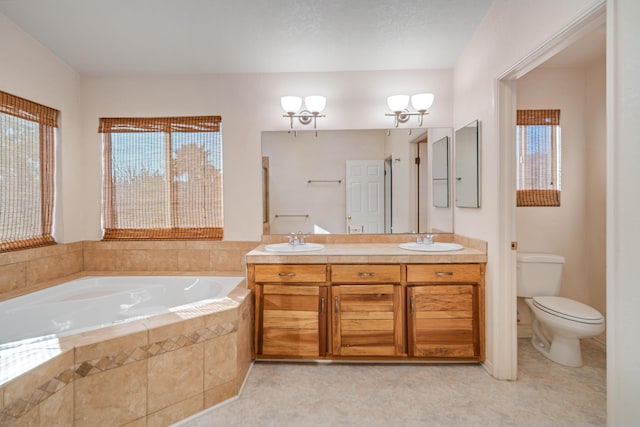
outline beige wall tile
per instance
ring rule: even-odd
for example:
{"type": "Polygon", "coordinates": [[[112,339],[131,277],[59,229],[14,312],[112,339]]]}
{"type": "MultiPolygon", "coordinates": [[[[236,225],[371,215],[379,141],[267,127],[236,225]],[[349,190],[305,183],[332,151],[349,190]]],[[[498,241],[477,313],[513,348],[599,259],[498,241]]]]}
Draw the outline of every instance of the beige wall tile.
{"type": "MultiPolygon", "coordinates": [[[[178,315],[174,315],[174,321],[170,323],[159,326],[154,326],[155,321],[153,317],[144,321],[144,324],[149,328],[148,332],[149,336],[149,343],[155,343],[173,338],[176,339],[183,335],[188,336],[204,327],[204,319],[202,316],[189,319],[181,319],[178,315]]],[[[153,316],[159,318],[161,316],[153,316]]],[[[161,317],[166,318],[166,316],[161,317]]]]}
{"type": "Polygon", "coordinates": [[[62,262],[63,255],[57,255],[28,261],[27,272],[27,283],[31,286],[43,282],[56,279],[64,276],[65,274],[62,262]]]}
{"type": "Polygon", "coordinates": [[[148,271],[158,270],[159,271],[178,270],[177,259],[177,250],[128,250],[122,252],[116,259],[116,265],[119,269],[127,271],[135,270],[148,271]]]}
{"type": "Polygon", "coordinates": [[[199,250],[187,249],[178,251],[178,268],[182,271],[202,271],[213,270],[214,264],[211,259],[209,250],[199,250]]]}
{"type": "Polygon", "coordinates": [[[121,427],[147,427],[147,418],[146,416],[122,425],[121,427]]]}
{"type": "Polygon", "coordinates": [[[28,399],[37,388],[66,370],[73,369],[73,350],[67,350],[25,373],[5,384],[4,389],[4,405],[7,406],[18,399],[28,399]]]}
{"type": "Polygon", "coordinates": [[[92,427],[106,425],[121,425],[135,420],[146,415],[147,399],[147,361],[143,360],[114,369],[76,380],[74,387],[75,415],[75,427],[81,427],[85,426],[92,427]]]}
{"type": "Polygon", "coordinates": [[[27,263],[24,262],[4,265],[0,265],[0,293],[6,292],[25,287],[27,286],[26,277],[26,271],[27,263]]]}
{"type": "Polygon", "coordinates": [[[35,405],[31,410],[21,417],[17,419],[15,423],[11,424],[10,423],[11,427],[31,427],[39,425],[39,407],[35,405]]]}
{"type": "Polygon", "coordinates": [[[222,384],[212,389],[205,390],[204,395],[204,407],[205,409],[238,395],[239,388],[236,381],[232,381],[222,384]]]}
{"type": "Polygon", "coordinates": [[[73,402],[74,398],[73,391],[73,382],[49,397],[40,404],[39,425],[42,427],[65,427],[73,425],[74,413],[74,407],[73,402]]]}
{"type": "Polygon", "coordinates": [[[236,379],[237,371],[237,337],[235,333],[232,333],[204,342],[204,389],[208,390],[225,383],[236,379]]]}
{"type": "Polygon", "coordinates": [[[204,401],[203,392],[195,396],[161,410],[148,416],[147,427],[165,427],[203,410],[203,399],[204,401]]]}
{"type": "Polygon", "coordinates": [[[70,275],[82,272],[83,270],[83,255],[81,251],[74,251],[66,254],[62,256],[62,263],[64,275],[70,275]]]}
{"type": "Polygon", "coordinates": [[[84,333],[78,334],[73,338],[77,346],[75,349],[75,364],[78,365],[83,362],[92,360],[120,352],[135,349],[144,346],[148,344],[148,334],[146,329],[141,322],[135,322],[128,324],[116,325],[111,327],[91,331],[84,333]]]}
{"type": "Polygon", "coordinates": [[[197,344],[152,357],[148,361],[148,376],[149,380],[148,393],[148,412],[152,413],[202,393],[203,389],[203,344],[197,344]]]}

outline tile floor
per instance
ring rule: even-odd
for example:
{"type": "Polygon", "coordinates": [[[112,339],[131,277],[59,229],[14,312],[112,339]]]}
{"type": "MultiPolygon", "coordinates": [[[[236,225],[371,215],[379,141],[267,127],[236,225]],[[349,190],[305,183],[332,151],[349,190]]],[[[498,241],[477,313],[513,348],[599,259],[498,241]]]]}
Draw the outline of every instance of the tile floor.
{"type": "Polygon", "coordinates": [[[179,423],[182,427],[229,426],[604,426],[606,422],[605,376],[606,358],[604,350],[594,341],[583,341],[583,357],[586,364],[581,368],[562,367],[546,359],[533,348],[527,338],[519,341],[519,380],[514,382],[494,380],[478,365],[375,364],[255,363],[250,373],[240,397],[179,423]]]}

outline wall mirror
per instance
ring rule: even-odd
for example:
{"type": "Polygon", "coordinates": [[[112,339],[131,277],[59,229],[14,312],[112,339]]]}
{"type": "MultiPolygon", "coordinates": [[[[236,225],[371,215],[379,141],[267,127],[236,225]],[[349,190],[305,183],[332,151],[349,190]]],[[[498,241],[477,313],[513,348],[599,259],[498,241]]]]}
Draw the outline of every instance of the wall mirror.
{"type": "MultiPolygon", "coordinates": [[[[448,146],[438,145],[437,152],[439,169],[451,170],[450,143],[453,133],[452,128],[392,129],[301,131],[270,131],[262,133],[263,179],[263,234],[283,234],[300,231],[316,234],[453,233],[453,213],[449,203],[435,202],[432,182],[433,168],[431,159],[436,141],[446,140],[448,146]]],[[[451,190],[445,182],[447,197],[451,190]]]]}
{"type": "Polygon", "coordinates": [[[449,208],[449,137],[446,136],[433,143],[431,160],[432,170],[432,182],[433,206],[439,208],[449,208]]]}
{"type": "Polygon", "coordinates": [[[479,168],[479,121],[475,120],[467,125],[455,131],[455,189],[456,207],[462,207],[476,208],[480,207],[479,168]]]}

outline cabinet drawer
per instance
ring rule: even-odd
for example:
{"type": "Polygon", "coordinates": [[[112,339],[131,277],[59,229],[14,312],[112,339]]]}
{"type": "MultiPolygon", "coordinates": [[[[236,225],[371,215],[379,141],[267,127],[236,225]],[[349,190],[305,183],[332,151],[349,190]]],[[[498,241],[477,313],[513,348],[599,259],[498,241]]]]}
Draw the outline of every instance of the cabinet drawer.
{"type": "Polygon", "coordinates": [[[480,264],[434,264],[432,265],[407,265],[407,282],[412,283],[420,282],[439,283],[458,283],[463,282],[476,283],[481,281],[481,273],[480,264]]]}
{"type": "Polygon", "coordinates": [[[267,264],[255,266],[255,281],[259,283],[268,283],[309,282],[326,282],[326,265],[309,265],[267,264]]]}
{"type": "Polygon", "coordinates": [[[400,265],[387,265],[365,264],[356,264],[352,265],[332,265],[331,277],[332,283],[399,283],[401,275],[400,272],[400,265]]]}

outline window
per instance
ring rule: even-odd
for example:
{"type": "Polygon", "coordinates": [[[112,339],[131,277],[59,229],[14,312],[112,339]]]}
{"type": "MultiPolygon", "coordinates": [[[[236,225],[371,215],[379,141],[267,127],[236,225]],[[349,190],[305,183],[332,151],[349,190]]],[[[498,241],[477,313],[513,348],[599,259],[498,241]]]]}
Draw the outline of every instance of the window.
{"type": "Polygon", "coordinates": [[[517,120],[516,135],[518,167],[517,174],[517,206],[560,206],[561,172],[560,117],[560,110],[517,110],[517,120]]]}
{"type": "Polygon", "coordinates": [[[0,252],[37,247],[55,244],[52,234],[52,224],[54,197],[54,141],[59,111],[0,91],[0,252]]]}
{"type": "Polygon", "coordinates": [[[103,141],[103,240],[127,239],[136,240],[179,240],[184,239],[223,240],[222,197],[222,148],[221,117],[217,116],[199,117],[131,118],[101,118],[99,128],[103,141]]]}

